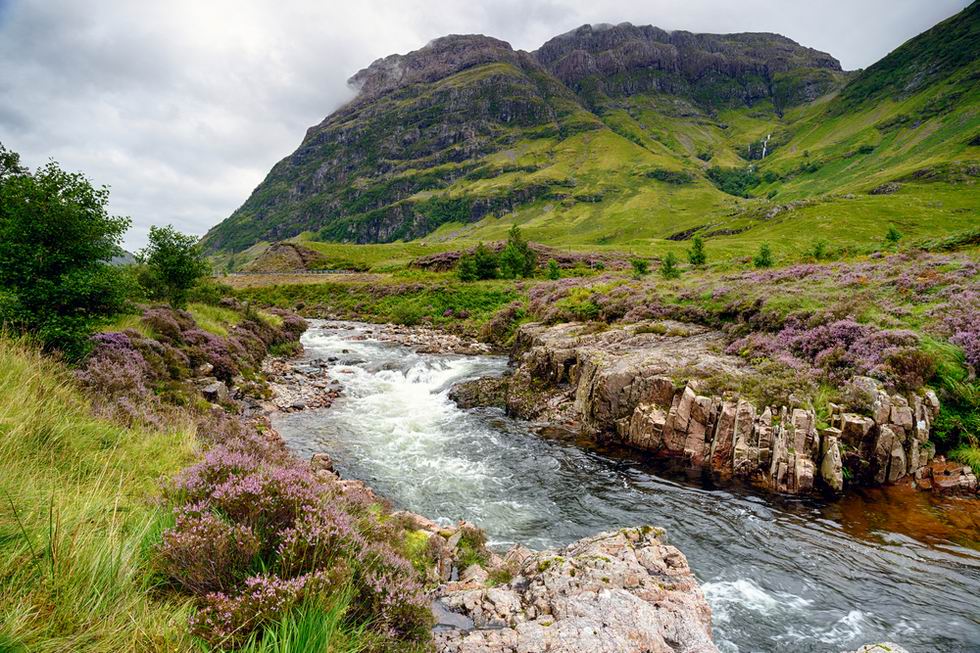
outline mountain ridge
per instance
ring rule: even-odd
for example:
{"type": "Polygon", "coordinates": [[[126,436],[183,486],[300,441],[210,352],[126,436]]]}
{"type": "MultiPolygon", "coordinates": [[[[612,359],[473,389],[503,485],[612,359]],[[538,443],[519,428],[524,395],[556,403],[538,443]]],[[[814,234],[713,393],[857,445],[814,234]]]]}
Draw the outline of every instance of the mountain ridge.
{"type": "MultiPolygon", "coordinates": [[[[379,59],[350,77],[359,95],[309,130],[298,150],[278,163],[241,207],[204,237],[209,250],[239,251],[259,242],[281,240],[311,233],[325,240],[355,242],[494,236],[494,221],[505,215],[540,232],[541,241],[562,242],[561,215],[582,243],[626,242],[636,238],[660,238],[702,227],[682,215],[696,209],[720,223],[732,210],[732,196],[794,197],[794,189],[827,164],[793,142],[824,115],[866,111],[870,95],[856,98],[845,90],[878,71],[844,72],[835,58],[779,35],[752,32],[727,35],[698,34],[623,23],[599,28],[588,24],[549,40],[532,53],[514,49],[505,41],[482,35],[448,35],[417,50],[379,59]],[[656,217],[655,222],[624,214],[631,208],[656,217]],[[747,172],[749,184],[731,182],[730,176],[747,172]],[[791,152],[795,168],[780,169],[791,152]],[[769,166],[775,170],[768,177],[757,174],[769,166]]],[[[977,22],[976,4],[933,29],[943,33],[974,34],[977,22]]],[[[968,87],[949,103],[954,112],[966,106],[967,129],[976,121],[975,90],[968,87]]],[[[961,53],[943,64],[959,71],[976,68],[975,59],[961,53]]],[[[924,93],[944,80],[936,75],[915,92],[924,93]]],[[[820,145],[839,159],[836,143],[820,145]]],[[[854,151],[873,151],[877,146],[861,143],[854,151]]],[[[899,48],[888,57],[909,57],[899,48]]]]}

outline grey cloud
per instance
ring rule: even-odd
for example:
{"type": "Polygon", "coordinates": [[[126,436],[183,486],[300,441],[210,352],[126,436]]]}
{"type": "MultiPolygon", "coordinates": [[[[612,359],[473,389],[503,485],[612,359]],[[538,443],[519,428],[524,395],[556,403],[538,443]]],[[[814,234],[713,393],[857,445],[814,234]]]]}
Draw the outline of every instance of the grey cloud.
{"type": "Polygon", "coordinates": [[[0,141],[21,153],[28,164],[36,166],[51,158],[112,188],[111,209],[135,219],[126,245],[140,248],[150,224],[170,224],[199,235],[236,209],[275,162],[296,148],[306,130],[351,97],[346,78],[381,56],[416,49],[433,38],[449,33],[485,33],[508,41],[517,48],[531,50],[553,36],[586,23],[654,24],[667,29],[716,32],[773,31],[837,56],[847,69],[867,66],[910,37],[967,5],[967,0],[892,0],[801,2],[770,0],[717,1],[619,0],[471,0],[467,2],[408,0],[360,0],[356,2],[189,0],[156,3],[121,0],[0,0],[0,141]]]}

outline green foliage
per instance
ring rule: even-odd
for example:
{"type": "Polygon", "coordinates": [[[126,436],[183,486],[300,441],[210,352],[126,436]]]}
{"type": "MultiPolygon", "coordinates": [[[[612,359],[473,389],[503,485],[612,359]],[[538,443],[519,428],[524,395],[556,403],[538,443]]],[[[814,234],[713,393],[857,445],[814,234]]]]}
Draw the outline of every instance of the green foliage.
{"type": "Polygon", "coordinates": [[[885,235],[885,241],[888,245],[892,247],[896,247],[902,236],[901,232],[893,225],[889,225],[889,227],[885,235]]]}
{"type": "Polygon", "coordinates": [[[558,280],[561,275],[560,269],[557,263],[554,259],[549,259],[547,267],[547,278],[550,280],[558,280]]]}
{"type": "Polygon", "coordinates": [[[299,653],[320,651],[334,653],[361,653],[369,648],[370,637],[365,624],[350,625],[348,617],[353,608],[351,590],[341,590],[326,600],[317,597],[306,601],[277,621],[251,637],[242,647],[235,649],[241,653],[299,653]]]}
{"type": "Polygon", "coordinates": [[[462,256],[459,261],[457,269],[458,278],[463,281],[487,280],[497,278],[499,270],[498,256],[494,253],[481,242],[475,249],[473,253],[462,256]]]}
{"type": "Polygon", "coordinates": [[[160,478],[175,474],[190,461],[197,445],[190,428],[178,423],[165,432],[123,428],[91,416],[89,403],[73,382],[71,371],[22,341],[0,335],[0,500],[3,506],[0,527],[0,648],[15,641],[26,651],[83,651],[100,652],[144,650],[189,651],[193,645],[187,630],[190,603],[155,591],[155,580],[150,571],[152,550],[172,517],[152,500],[158,495],[160,478]]]}
{"type": "Polygon", "coordinates": [[[680,277],[680,271],[677,266],[678,260],[676,255],[671,251],[666,254],[661,260],[660,273],[664,279],[675,279],[680,277]]]}
{"type": "Polygon", "coordinates": [[[828,256],[827,248],[829,243],[824,239],[815,239],[810,246],[805,255],[817,261],[822,260],[828,256]]]}
{"type": "Polygon", "coordinates": [[[108,191],[105,187],[97,189],[80,173],[66,173],[54,161],[32,173],[20,166],[18,155],[0,146],[0,322],[17,329],[34,333],[48,350],[58,349],[71,359],[79,358],[86,350],[88,337],[98,324],[125,308],[129,288],[124,275],[108,261],[120,253],[121,240],[130,223],[128,218],[111,216],[107,213],[108,191]]]}
{"type": "Polygon", "coordinates": [[[691,184],[694,180],[694,175],[686,171],[682,171],[670,170],[662,168],[657,168],[648,172],[646,176],[649,178],[658,180],[669,184],[680,185],[691,184]]]}
{"type": "Polygon", "coordinates": [[[196,238],[176,231],[172,226],[160,228],[152,225],[149,235],[149,245],[139,253],[139,260],[147,267],[144,277],[144,286],[152,298],[167,300],[175,309],[186,305],[191,289],[206,275],[210,273],[210,267],[196,238]]]}
{"type": "Polygon", "coordinates": [[[534,274],[537,264],[537,256],[524,239],[516,223],[509,231],[507,243],[498,258],[500,275],[504,278],[530,277],[534,274]]]}
{"type": "Polygon", "coordinates": [[[649,263],[646,259],[638,258],[631,258],[630,263],[633,271],[633,275],[637,278],[647,275],[649,272],[649,263]]]}
{"type": "Polygon", "coordinates": [[[753,263],[756,268],[769,268],[773,266],[774,262],[773,256],[770,247],[768,243],[762,243],[757,253],[753,259],[753,263]]]}
{"type": "Polygon", "coordinates": [[[749,189],[760,184],[760,177],[749,168],[725,168],[714,166],[707,170],[706,175],[720,190],[731,195],[746,198],[750,197],[749,189]]]}
{"type": "Polygon", "coordinates": [[[703,266],[706,262],[707,258],[703,239],[698,235],[694,235],[692,242],[692,247],[687,252],[687,257],[690,264],[695,267],[703,266]]]}
{"type": "Polygon", "coordinates": [[[980,476],[980,447],[976,446],[961,445],[949,452],[949,457],[960,462],[970,466],[973,470],[974,474],[980,476]]]}

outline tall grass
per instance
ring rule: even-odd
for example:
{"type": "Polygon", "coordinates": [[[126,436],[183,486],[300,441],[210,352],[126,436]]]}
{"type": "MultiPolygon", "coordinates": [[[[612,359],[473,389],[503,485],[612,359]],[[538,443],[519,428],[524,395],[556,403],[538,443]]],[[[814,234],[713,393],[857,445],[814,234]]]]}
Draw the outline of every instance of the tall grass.
{"type": "Polygon", "coordinates": [[[340,592],[332,597],[332,602],[328,607],[315,602],[307,602],[289,613],[280,621],[264,630],[261,636],[254,637],[238,650],[242,653],[306,653],[317,652],[342,653],[359,653],[365,650],[368,644],[367,625],[353,626],[346,623],[345,619],[351,606],[352,592],[340,592]]]}
{"type": "Polygon", "coordinates": [[[187,632],[188,603],[155,592],[148,562],[160,532],[171,519],[169,512],[153,503],[162,477],[169,476],[192,459],[194,429],[184,424],[167,433],[124,429],[90,417],[87,402],[72,385],[68,369],[44,356],[26,342],[0,334],[0,650],[51,651],[105,651],[190,650],[193,645],[187,632]]]}

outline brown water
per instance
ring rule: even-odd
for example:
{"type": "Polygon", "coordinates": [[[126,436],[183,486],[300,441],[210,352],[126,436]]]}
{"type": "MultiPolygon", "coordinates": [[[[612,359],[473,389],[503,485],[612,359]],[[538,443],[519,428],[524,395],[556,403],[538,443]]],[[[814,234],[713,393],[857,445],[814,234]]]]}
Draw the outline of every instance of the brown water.
{"type": "Polygon", "coordinates": [[[334,456],[343,475],[365,480],[399,506],[445,521],[465,518],[480,524],[499,547],[518,541],[536,548],[563,544],[602,530],[641,524],[662,525],[688,558],[713,609],[715,640],[723,651],[842,651],[870,641],[898,641],[915,653],[980,651],[980,509],[976,500],[939,500],[903,487],[865,491],[836,502],[778,499],[678,476],[627,451],[584,446],[559,432],[543,435],[495,410],[460,411],[445,395],[454,382],[503,371],[507,363],[503,358],[424,355],[384,343],[352,340],[364,330],[357,324],[316,323],[304,337],[308,357],[341,357],[333,371],[344,373],[345,396],[328,410],[283,415],[275,425],[299,456],[323,450],[334,456]]]}

